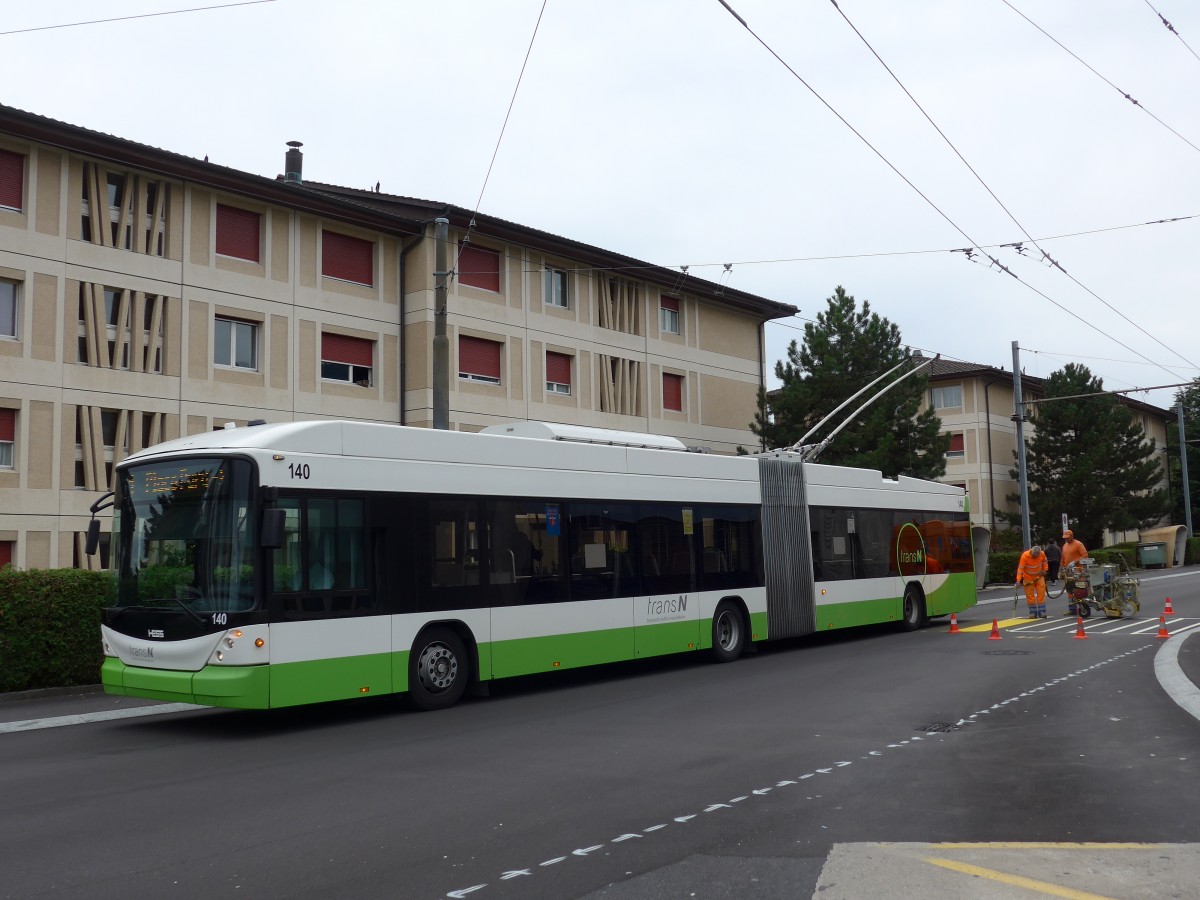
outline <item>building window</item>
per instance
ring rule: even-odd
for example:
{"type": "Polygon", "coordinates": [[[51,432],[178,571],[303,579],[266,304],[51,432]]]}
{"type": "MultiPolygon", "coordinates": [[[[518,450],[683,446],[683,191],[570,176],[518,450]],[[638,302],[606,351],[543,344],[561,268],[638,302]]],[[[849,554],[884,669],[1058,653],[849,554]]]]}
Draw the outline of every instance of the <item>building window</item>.
{"type": "Polygon", "coordinates": [[[565,270],[557,269],[547,269],[545,273],[545,301],[547,305],[565,309],[569,308],[568,274],[565,270]]]}
{"type": "Polygon", "coordinates": [[[165,239],[170,189],[166,182],[133,173],[109,172],[96,163],[85,163],[83,172],[81,238],[99,245],[157,256],[165,256],[165,239]]]}
{"type": "Polygon", "coordinates": [[[24,156],[7,150],[0,150],[0,207],[4,207],[17,210],[23,209],[23,194],[24,156]]]}
{"type": "Polygon", "coordinates": [[[321,376],[325,380],[349,383],[364,387],[370,387],[372,383],[373,357],[374,342],[365,339],[325,333],[322,336],[321,376]]]}
{"type": "Polygon", "coordinates": [[[260,262],[260,233],[261,217],[259,213],[217,203],[215,248],[217,254],[255,262],[260,262]]]}
{"type": "Polygon", "coordinates": [[[664,410],[683,411],[683,392],[684,376],[670,373],[663,373],[662,379],[663,401],[664,410]]]}
{"type": "Polygon", "coordinates": [[[963,402],[962,385],[950,385],[931,388],[931,405],[933,409],[956,408],[962,408],[963,402]]]}
{"type": "Polygon", "coordinates": [[[12,409],[0,409],[0,468],[11,469],[14,463],[15,427],[16,411],[12,409]]]}
{"type": "Polygon", "coordinates": [[[16,282],[0,279],[0,338],[15,338],[16,336],[18,286],[16,282]]]}
{"type": "Polygon", "coordinates": [[[956,459],[960,460],[965,458],[965,438],[963,433],[955,433],[950,435],[950,442],[949,447],[946,453],[946,458],[951,460],[956,459]]]}
{"type": "Polygon", "coordinates": [[[370,286],[374,284],[373,274],[374,244],[369,241],[329,231],[322,231],[322,273],[324,277],[370,286]]]}
{"type": "Polygon", "coordinates": [[[215,321],[214,354],[215,365],[257,370],[257,338],[258,326],[253,323],[217,317],[215,321]]]}
{"type": "Polygon", "coordinates": [[[501,384],[501,352],[502,346],[500,342],[460,335],[459,340],[459,377],[466,380],[477,381],[493,384],[501,384]]]}
{"type": "Polygon", "coordinates": [[[460,245],[458,264],[458,279],[461,284],[499,293],[500,289],[500,252],[465,243],[460,245]]]}
{"type": "Polygon", "coordinates": [[[566,395],[571,395],[571,365],[572,357],[566,354],[549,351],[546,354],[546,390],[551,393],[566,395]]]}
{"type": "Polygon", "coordinates": [[[0,569],[7,565],[12,564],[14,556],[15,542],[9,541],[0,541],[0,569]]]}
{"type": "Polygon", "coordinates": [[[678,298],[660,297],[660,328],[663,333],[680,334],[679,310],[680,306],[678,298]]]}

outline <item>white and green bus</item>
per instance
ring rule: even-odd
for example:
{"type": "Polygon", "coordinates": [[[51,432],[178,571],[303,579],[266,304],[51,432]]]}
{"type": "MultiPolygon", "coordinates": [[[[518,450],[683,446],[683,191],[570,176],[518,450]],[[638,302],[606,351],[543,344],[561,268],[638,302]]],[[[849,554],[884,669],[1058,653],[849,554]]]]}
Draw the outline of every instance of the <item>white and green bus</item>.
{"type": "Polygon", "coordinates": [[[963,611],[976,601],[965,492],[956,487],[865,470],[810,464],[785,451],[737,458],[692,451],[674,438],[529,422],[465,433],[348,421],[318,421],[230,428],[163,443],[132,455],[117,466],[111,555],[117,597],[102,619],[104,687],[113,694],[240,708],[266,708],[404,692],[423,709],[450,706],[472,682],[666,654],[706,651],[722,662],[737,658],[750,642],[888,621],[916,630],[930,617],[963,611]]]}

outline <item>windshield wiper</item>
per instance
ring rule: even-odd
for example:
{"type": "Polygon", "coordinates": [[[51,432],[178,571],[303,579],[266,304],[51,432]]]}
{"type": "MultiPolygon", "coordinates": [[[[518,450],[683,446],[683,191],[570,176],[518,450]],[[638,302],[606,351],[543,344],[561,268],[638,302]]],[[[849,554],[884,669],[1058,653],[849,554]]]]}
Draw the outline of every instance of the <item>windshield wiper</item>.
{"type": "Polygon", "coordinates": [[[195,623],[202,626],[206,624],[205,619],[193,610],[179,597],[172,598],[195,623]]]}

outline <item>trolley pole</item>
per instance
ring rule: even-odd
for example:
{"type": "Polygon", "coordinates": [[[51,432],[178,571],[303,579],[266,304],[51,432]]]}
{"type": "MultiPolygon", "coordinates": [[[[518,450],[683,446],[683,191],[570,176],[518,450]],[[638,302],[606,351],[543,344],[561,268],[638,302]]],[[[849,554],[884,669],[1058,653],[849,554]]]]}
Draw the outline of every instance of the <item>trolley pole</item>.
{"type": "Polygon", "coordinates": [[[435,228],[435,329],[432,347],[432,408],[433,428],[439,430],[449,430],[448,400],[449,386],[449,351],[447,331],[447,281],[448,277],[447,262],[448,218],[439,217],[434,220],[435,228]]]}
{"type": "Polygon", "coordinates": [[[1024,407],[1022,393],[1021,373],[1019,359],[1019,346],[1017,341],[1012,341],[1014,397],[1015,412],[1013,418],[1016,425],[1016,435],[1018,458],[1018,470],[1023,548],[1029,548],[1032,543],[1029,511],[1026,451],[1024,436],[1024,407]]]}
{"type": "Polygon", "coordinates": [[[1180,447],[1181,473],[1182,481],[1183,503],[1185,522],[1189,538],[1194,535],[1192,525],[1191,492],[1187,464],[1187,443],[1186,439],[1182,399],[1176,405],[1180,447]]]}

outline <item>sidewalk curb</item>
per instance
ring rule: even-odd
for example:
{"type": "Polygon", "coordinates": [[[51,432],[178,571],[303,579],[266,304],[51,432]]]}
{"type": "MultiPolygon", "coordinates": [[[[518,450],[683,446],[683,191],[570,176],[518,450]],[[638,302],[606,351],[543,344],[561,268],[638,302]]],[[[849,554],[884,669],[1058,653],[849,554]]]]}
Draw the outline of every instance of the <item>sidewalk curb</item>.
{"type": "Polygon", "coordinates": [[[87,695],[102,692],[104,686],[100,684],[63,687],[53,687],[0,693],[0,704],[33,700],[74,694],[87,695]]]}

